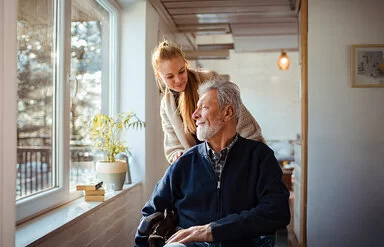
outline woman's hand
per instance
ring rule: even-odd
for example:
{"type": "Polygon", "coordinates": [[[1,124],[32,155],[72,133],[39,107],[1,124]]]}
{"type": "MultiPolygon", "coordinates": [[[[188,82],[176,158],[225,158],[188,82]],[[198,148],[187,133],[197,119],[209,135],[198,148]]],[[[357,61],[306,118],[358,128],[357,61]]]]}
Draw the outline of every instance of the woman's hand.
{"type": "Polygon", "coordinates": [[[183,151],[178,151],[174,157],[173,156],[172,163],[174,163],[183,153],[183,151]]]}

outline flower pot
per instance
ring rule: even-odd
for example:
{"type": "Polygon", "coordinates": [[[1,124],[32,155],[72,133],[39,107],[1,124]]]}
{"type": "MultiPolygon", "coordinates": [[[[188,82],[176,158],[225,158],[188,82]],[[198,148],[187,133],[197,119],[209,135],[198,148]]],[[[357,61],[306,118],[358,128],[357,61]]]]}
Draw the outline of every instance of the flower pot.
{"type": "Polygon", "coordinates": [[[124,184],[124,183],[126,176],[127,168],[127,164],[125,161],[119,160],[114,161],[116,162],[97,161],[96,164],[96,175],[99,180],[103,181],[103,186],[108,186],[106,185],[114,184],[114,190],[121,190],[124,184]]]}

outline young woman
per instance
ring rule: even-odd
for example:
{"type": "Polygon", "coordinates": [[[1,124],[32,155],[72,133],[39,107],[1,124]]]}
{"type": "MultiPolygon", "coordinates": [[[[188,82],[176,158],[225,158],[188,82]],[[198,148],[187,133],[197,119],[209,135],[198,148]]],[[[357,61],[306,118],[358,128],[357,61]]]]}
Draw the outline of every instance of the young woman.
{"type": "MultiPolygon", "coordinates": [[[[167,41],[162,41],[154,50],[152,56],[152,63],[158,87],[164,94],[161,103],[160,112],[164,134],[164,149],[166,157],[169,163],[172,163],[181,156],[185,150],[200,142],[196,137],[196,126],[191,114],[194,112],[198,99],[197,89],[200,84],[209,80],[221,78],[215,71],[197,71],[190,69],[187,61],[181,48],[177,45],[167,41]]],[[[237,131],[242,137],[259,141],[265,142],[261,133],[261,129],[256,121],[245,107],[246,106],[242,106],[240,118],[237,127],[237,131]]]]}

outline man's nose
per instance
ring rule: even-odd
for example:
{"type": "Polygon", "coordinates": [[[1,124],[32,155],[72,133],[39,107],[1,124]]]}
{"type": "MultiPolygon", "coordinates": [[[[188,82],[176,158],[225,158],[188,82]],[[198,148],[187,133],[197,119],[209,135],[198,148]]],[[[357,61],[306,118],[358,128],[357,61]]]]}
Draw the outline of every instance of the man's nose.
{"type": "Polygon", "coordinates": [[[198,112],[198,109],[197,109],[193,112],[192,117],[193,119],[197,120],[199,117],[200,116],[198,112]]]}

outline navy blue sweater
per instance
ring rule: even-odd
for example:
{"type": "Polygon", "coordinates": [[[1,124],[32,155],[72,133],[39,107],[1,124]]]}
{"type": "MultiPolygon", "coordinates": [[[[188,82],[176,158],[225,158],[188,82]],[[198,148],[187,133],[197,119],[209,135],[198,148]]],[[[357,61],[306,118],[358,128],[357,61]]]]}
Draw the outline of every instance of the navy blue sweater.
{"type": "MultiPolygon", "coordinates": [[[[221,242],[223,246],[254,246],[253,238],[273,233],[276,229],[284,227],[290,222],[289,199],[289,193],[282,181],[282,172],[272,150],[263,143],[243,138],[239,136],[238,140],[230,150],[223,171],[220,186],[208,156],[205,143],[197,145],[188,150],[172,165],[167,170],[163,178],[158,182],[150,199],[145,205],[141,212],[144,217],[158,211],[162,212],[166,208],[175,209],[179,219],[179,226],[183,228],[210,223],[214,241],[221,242]]],[[[147,246],[147,236],[141,236],[136,232],[135,246],[147,246]]]]}

